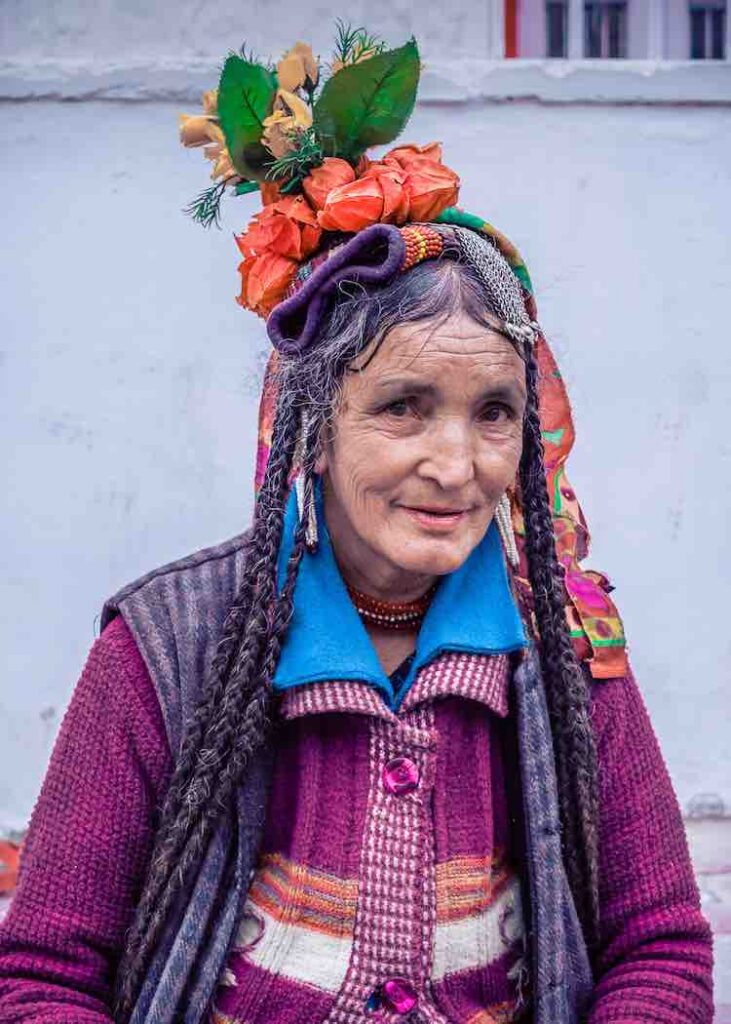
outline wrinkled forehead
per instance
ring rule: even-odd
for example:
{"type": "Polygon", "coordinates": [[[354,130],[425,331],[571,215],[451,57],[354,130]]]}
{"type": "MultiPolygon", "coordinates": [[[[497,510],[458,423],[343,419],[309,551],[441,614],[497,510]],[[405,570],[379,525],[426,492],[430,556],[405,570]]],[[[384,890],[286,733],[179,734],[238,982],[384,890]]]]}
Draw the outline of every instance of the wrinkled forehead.
{"type": "Polygon", "coordinates": [[[403,370],[421,376],[438,375],[450,368],[464,367],[470,372],[485,374],[498,370],[524,377],[524,364],[513,343],[499,331],[499,321],[495,320],[495,328],[477,322],[467,315],[459,313],[433,321],[422,321],[398,325],[370,345],[351,363],[351,370],[377,379],[403,370]]]}

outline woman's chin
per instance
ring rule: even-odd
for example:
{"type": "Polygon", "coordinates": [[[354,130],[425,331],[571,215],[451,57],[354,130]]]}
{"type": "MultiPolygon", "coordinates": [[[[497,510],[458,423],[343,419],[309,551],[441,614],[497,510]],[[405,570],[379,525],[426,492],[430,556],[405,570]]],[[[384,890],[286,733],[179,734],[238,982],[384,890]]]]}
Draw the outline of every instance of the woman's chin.
{"type": "Polygon", "coordinates": [[[412,540],[396,547],[393,552],[385,552],[386,556],[403,570],[415,575],[436,576],[448,575],[461,567],[474,549],[474,545],[465,540],[431,538],[427,540],[420,539],[417,543],[412,540]]]}

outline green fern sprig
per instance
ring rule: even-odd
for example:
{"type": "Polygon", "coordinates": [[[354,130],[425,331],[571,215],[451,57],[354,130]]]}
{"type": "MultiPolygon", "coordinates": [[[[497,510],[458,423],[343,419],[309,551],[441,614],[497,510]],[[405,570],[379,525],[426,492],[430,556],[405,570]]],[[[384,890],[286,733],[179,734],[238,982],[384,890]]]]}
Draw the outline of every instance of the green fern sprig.
{"type": "Polygon", "coordinates": [[[335,58],[345,64],[355,63],[365,52],[370,51],[377,53],[383,52],[385,48],[385,43],[377,37],[369,34],[364,27],[353,28],[341,19],[337,19],[336,23],[335,58]]]}
{"type": "Polygon", "coordinates": [[[310,127],[302,131],[294,132],[288,136],[297,144],[295,148],[273,162],[267,172],[267,178],[273,180],[288,179],[286,184],[280,190],[285,194],[291,193],[299,189],[303,180],[312,170],[323,162],[323,151],[321,141],[314,127],[310,127]]]}
{"type": "Polygon", "coordinates": [[[256,52],[251,48],[248,47],[245,41],[239,49],[238,54],[243,60],[249,63],[262,65],[271,71],[274,70],[271,60],[263,60],[257,56],[256,52]]]}
{"type": "Polygon", "coordinates": [[[185,208],[184,212],[196,222],[208,229],[213,224],[220,228],[220,206],[225,190],[226,182],[222,181],[205,190],[185,208]]]}

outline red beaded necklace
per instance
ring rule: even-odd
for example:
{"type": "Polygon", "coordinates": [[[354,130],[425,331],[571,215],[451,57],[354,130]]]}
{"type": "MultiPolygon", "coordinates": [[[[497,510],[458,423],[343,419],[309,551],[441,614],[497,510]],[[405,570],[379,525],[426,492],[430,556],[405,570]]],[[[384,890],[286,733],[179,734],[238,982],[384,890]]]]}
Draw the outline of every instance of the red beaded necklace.
{"type": "Polygon", "coordinates": [[[376,599],[347,585],[348,592],[361,618],[365,623],[396,631],[414,630],[421,625],[436,590],[436,583],[420,598],[411,602],[387,602],[376,599]]]}

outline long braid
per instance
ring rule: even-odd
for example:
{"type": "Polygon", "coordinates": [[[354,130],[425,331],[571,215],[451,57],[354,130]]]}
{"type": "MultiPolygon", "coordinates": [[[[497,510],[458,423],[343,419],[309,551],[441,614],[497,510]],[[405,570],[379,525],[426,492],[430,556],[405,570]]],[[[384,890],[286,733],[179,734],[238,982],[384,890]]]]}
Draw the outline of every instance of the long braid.
{"type": "Polygon", "coordinates": [[[555,753],[564,857],[569,883],[587,942],[591,946],[595,943],[598,929],[598,819],[597,758],[589,710],[589,688],[573,649],[565,613],[562,573],[558,562],[547,492],[538,404],[538,369],[534,355],[529,349],[526,358],[527,403],[524,424],[523,449],[520,466],[520,479],[530,583],[532,589],[555,753]]]}
{"type": "MultiPolygon", "coordinates": [[[[176,895],[200,859],[217,818],[229,808],[219,774],[235,739],[238,769],[264,741],[267,728],[268,694],[257,670],[270,631],[267,616],[276,594],[276,558],[281,538],[284,505],[295,444],[298,420],[293,402],[280,402],[272,442],[272,452],[263,486],[241,587],[228,618],[212,669],[212,677],[183,744],[166,798],[148,875],[128,937],[118,976],[118,1019],[129,1020],[151,953],[160,937],[176,895]]],[[[233,776],[228,772],[226,790],[230,790],[233,776]]]]}
{"type": "Polygon", "coordinates": [[[556,763],[564,861],[571,888],[588,945],[594,945],[598,928],[598,857],[597,818],[598,812],[597,759],[589,712],[589,687],[575,656],[566,620],[564,584],[556,553],[554,532],[547,494],[538,400],[538,369],[532,349],[535,328],[526,309],[523,291],[509,264],[495,245],[471,230],[457,228],[456,241],[465,263],[477,274],[482,284],[483,305],[501,319],[501,330],[524,357],[527,391],[520,475],[529,574],[538,629],[556,763]]]}

